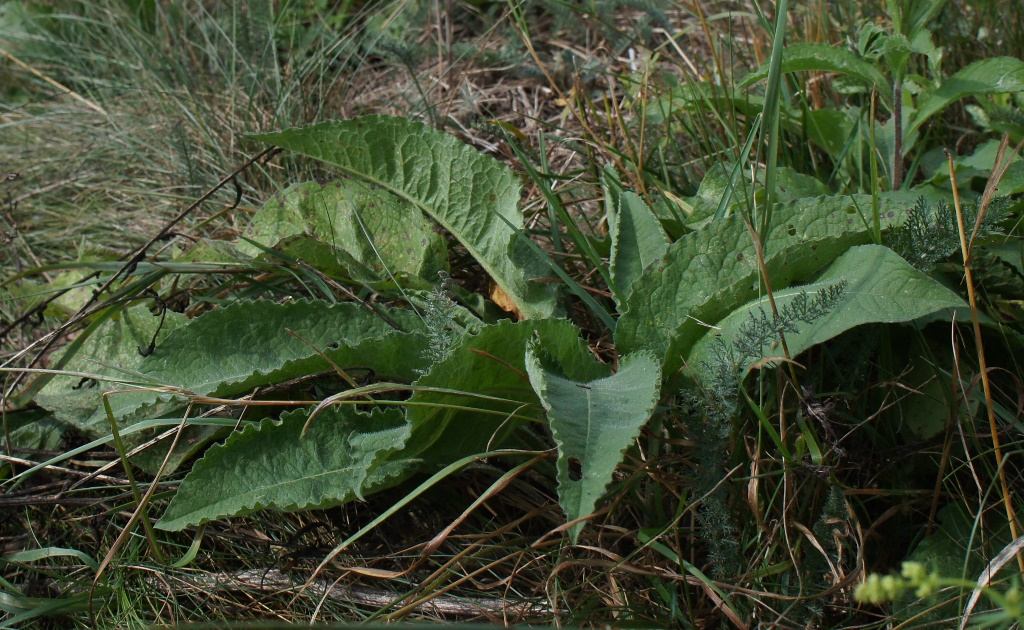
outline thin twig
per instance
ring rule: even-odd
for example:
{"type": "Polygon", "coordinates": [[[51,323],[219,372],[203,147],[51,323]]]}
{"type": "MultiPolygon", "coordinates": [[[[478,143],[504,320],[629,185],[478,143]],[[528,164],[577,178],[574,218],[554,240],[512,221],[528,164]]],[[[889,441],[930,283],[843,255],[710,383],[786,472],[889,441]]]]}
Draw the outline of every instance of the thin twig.
{"type": "MultiPolygon", "coordinates": [[[[240,571],[235,573],[205,574],[190,577],[174,576],[176,580],[191,587],[204,590],[253,589],[267,594],[302,593],[315,597],[324,596],[331,600],[356,604],[383,610],[404,599],[403,595],[379,589],[331,584],[331,580],[297,581],[277,569],[240,571]]],[[[439,595],[416,606],[416,612],[463,617],[474,617],[492,615],[506,615],[515,618],[551,616],[552,610],[548,604],[540,602],[507,600],[502,598],[468,598],[439,595]]],[[[163,586],[154,580],[152,585],[163,586]]]]}

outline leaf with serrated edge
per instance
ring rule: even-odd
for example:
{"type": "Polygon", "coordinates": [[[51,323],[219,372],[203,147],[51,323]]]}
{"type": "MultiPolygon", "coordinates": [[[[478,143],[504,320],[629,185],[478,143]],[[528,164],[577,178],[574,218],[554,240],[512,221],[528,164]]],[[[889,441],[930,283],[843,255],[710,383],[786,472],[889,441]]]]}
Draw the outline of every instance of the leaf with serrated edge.
{"type": "Polygon", "coordinates": [[[373,115],[346,121],[332,121],[253,137],[257,139],[334,165],[346,174],[380,186],[419,207],[459,240],[528,318],[551,317],[556,305],[556,288],[555,284],[529,282],[533,278],[547,276],[547,266],[515,233],[524,227],[519,207],[520,182],[508,167],[461,142],[452,136],[405,118],[373,115]]]}
{"type": "MultiPolygon", "coordinates": [[[[741,217],[734,215],[711,223],[701,230],[684,236],[669,247],[661,261],[648,267],[634,285],[625,312],[618,321],[615,335],[616,345],[622,353],[646,347],[665,359],[664,373],[670,374],[681,366],[682,358],[707,329],[705,325],[719,320],[738,306],[758,296],[759,278],[753,241],[741,217]]],[[[851,247],[870,240],[868,228],[849,197],[835,196],[797,200],[776,206],[771,227],[765,240],[766,265],[774,287],[779,290],[799,279],[811,276],[851,247]]],[[[879,195],[882,228],[904,221],[907,207],[915,202],[915,194],[901,192],[879,195]]],[[[871,213],[871,198],[860,194],[856,199],[861,212],[871,213]]]]}
{"type": "Polygon", "coordinates": [[[387,455],[404,444],[409,434],[409,428],[400,410],[394,409],[363,414],[348,405],[326,408],[303,436],[302,432],[309,410],[299,410],[282,416],[280,421],[268,419],[232,434],[223,445],[212,446],[183,481],[157,527],[165,530],[176,531],[223,517],[244,515],[266,508],[288,511],[328,507],[361,497],[365,478],[387,455]]]}
{"type": "Polygon", "coordinates": [[[669,241],[658,219],[643,199],[634,193],[626,191],[618,195],[614,215],[609,222],[609,235],[612,240],[611,254],[609,263],[611,277],[616,286],[615,296],[616,302],[621,304],[629,293],[633,283],[645,267],[662,256],[669,245],[669,241]]]}
{"type": "MultiPolygon", "coordinates": [[[[63,368],[67,371],[88,373],[115,379],[140,380],[133,374],[145,360],[140,351],[145,349],[153,342],[160,344],[178,327],[187,324],[187,318],[179,313],[167,312],[162,315],[153,315],[146,305],[137,305],[126,309],[100,326],[63,368]]],[[[76,426],[92,437],[110,432],[105,419],[99,430],[87,420],[100,408],[102,395],[106,390],[123,387],[110,382],[86,382],[79,376],[63,376],[57,375],[35,397],[35,402],[54,413],[59,420],[76,426]]]]}
{"type": "MultiPolygon", "coordinates": [[[[592,513],[597,502],[603,494],[622,458],[622,454],[633,442],[649,419],[658,401],[661,381],[660,365],[650,353],[641,352],[622,357],[617,373],[595,380],[578,380],[547,353],[542,339],[532,341],[527,349],[526,366],[532,385],[546,410],[551,430],[558,447],[557,473],[559,501],[570,522],[592,513]],[[579,466],[579,471],[571,471],[570,466],[579,466]]],[[[573,543],[577,540],[584,523],[578,523],[569,530],[573,543]]]]}
{"type": "MultiPolygon", "coordinates": [[[[412,381],[416,375],[416,369],[426,367],[425,349],[427,343],[420,320],[412,312],[393,309],[382,309],[385,315],[411,333],[401,333],[361,305],[353,303],[330,304],[320,301],[304,300],[279,303],[262,301],[238,302],[203,315],[176,329],[138,366],[138,371],[158,382],[177,387],[196,394],[229,397],[251,392],[253,388],[333,369],[320,352],[342,368],[369,368],[379,378],[412,381]]],[[[170,395],[141,391],[111,396],[111,402],[116,418],[124,417],[170,395]]],[[[93,423],[106,423],[102,410],[93,417],[93,423]]]]}
{"type": "MultiPolygon", "coordinates": [[[[799,332],[786,334],[787,347],[793,357],[856,326],[869,323],[891,323],[911,321],[941,310],[968,306],[959,296],[930,277],[915,269],[892,250],[880,245],[866,245],[853,248],[840,257],[811,284],[791,287],[773,293],[779,310],[803,292],[811,299],[820,290],[845,280],[846,288],[844,299],[829,312],[810,323],[798,322],[799,332]]],[[[741,326],[761,310],[771,313],[767,298],[762,298],[742,306],[716,325],[716,334],[704,336],[695,346],[687,364],[696,371],[711,360],[712,346],[718,342],[731,343],[741,326]]],[[[758,361],[763,357],[750,357],[745,368],[758,361]]],[[[771,354],[781,354],[781,348],[771,354]]]]}

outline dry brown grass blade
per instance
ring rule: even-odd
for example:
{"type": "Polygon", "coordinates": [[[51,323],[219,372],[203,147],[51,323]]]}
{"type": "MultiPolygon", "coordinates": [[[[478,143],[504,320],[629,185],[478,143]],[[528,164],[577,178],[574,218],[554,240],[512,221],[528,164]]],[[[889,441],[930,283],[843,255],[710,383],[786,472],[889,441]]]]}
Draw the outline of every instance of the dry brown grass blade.
{"type": "Polygon", "coordinates": [[[523,472],[532,467],[543,458],[547,457],[546,452],[535,457],[524,465],[517,467],[502,477],[488,488],[488,490],[479,497],[459,516],[427,543],[421,555],[421,562],[433,554],[439,548],[455,529],[481,505],[489,499],[502,491],[517,477],[523,472]]]}
{"type": "Polygon", "coordinates": [[[1024,138],[1016,147],[1007,159],[1006,153],[1009,143],[1009,134],[1004,133],[997,154],[993,169],[986,184],[973,230],[968,243],[968,253],[970,253],[986,212],[996,192],[998,186],[1014,158],[1019,154],[1024,144],[1024,138]]]}
{"type": "Polygon", "coordinates": [[[1020,557],[1020,553],[1024,548],[1024,536],[1020,536],[1011,542],[993,559],[977,579],[977,584],[971,596],[965,609],[958,630],[964,630],[969,619],[978,601],[983,589],[989,586],[994,576],[1015,556],[1020,557]]]}
{"type": "Polygon", "coordinates": [[[17,65],[43,81],[75,99],[91,109],[104,116],[108,115],[104,109],[92,101],[75,92],[16,57],[6,50],[0,47],[0,54],[7,58],[13,63],[17,65]]]}
{"type": "MultiPolygon", "coordinates": [[[[955,167],[952,154],[946,151],[954,199],[954,205],[961,244],[966,286],[968,294],[979,366],[985,400],[997,471],[1000,483],[1003,502],[1012,538],[1017,539],[1019,535],[1012,495],[1006,475],[994,407],[992,393],[981,330],[979,313],[971,263],[971,244],[967,239],[962,208],[957,185],[955,167]]],[[[978,211],[978,224],[987,208],[987,202],[992,198],[989,192],[995,190],[1005,169],[998,158],[986,188],[986,194],[978,211]]],[[[999,156],[1003,156],[1009,136],[1004,136],[999,156]]],[[[1018,564],[1024,573],[1024,556],[1018,554],[1018,564]]]]}

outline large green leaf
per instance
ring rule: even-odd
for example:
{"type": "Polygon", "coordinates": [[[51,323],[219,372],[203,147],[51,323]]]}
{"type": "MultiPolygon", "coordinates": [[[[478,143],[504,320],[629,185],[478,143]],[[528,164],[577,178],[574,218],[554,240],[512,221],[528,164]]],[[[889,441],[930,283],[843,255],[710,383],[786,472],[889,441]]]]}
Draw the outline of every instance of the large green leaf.
{"type": "MultiPolygon", "coordinates": [[[[63,370],[108,377],[114,380],[139,381],[134,374],[145,361],[144,352],[154,342],[161,345],[172,331],[188,322],[184,315],[169,311],[159,315],[152,314],[146,305],[135,305],[106,320],[77,350],[64,366],[63,370]]],[[[53,413],[57,419],[80,429],[90,428],[89,420],[101,406],[102,393],[120,387],[107,382],[97,382],[78,376],[55,376],[35,397],[35,402],[53,413]]]]}
{"type": "MultiPolygon", "coordinates": [[[[100,380],[71,375],[54,377],[34,398],[35,402],[52,412],[55,419],[76,428],[86,437],[95,438],[110,434],[109,422],[102,410],[102,395],[108,391],[126,389],[118,381],[138,382],[146,379],[138,374],[146,360],[144,354],[152,344],[161,345],[175,329],[187,325],[188,320],[184,315],[170,311],[154,316],[147,306],[139,304],[123,310],[102,322],[77,350],[71,345],[64,353],[73,353],[63,370],[94,375],[100,380]],[[103,376],[112,380],[101,380],[103,376]]],[[[192,425],[184,428],[178,446],[164,470],[169,474],[204,446],[220,429],[216,427],[192,425]]],[[[131,462],[150,473],[155,473],[165,459],[167,443],[156,445],[132,457],[131,462]]],[[[152,432],[124,436],[127,447],[133,448],[152,439],[152,432]]],[[[150,410],[155,413],[169,411],[176,405],[168,405],[150,410]]],[[[110,399],[116,401],[118,394],[110,399]]]]}
{"type": "MultiPolygon", "coordinates": [[[[88,336],[83,335],[64,350],[59,361],[69,359],[61,370],[96,375],[96,380],[75,375],[55,376],[34,396],[34,401],[52,413],[52,418],[62,424],[74,427],[89,437],[110,434],[110,424],[97,410],[101,409],[103,392],[125,388],[118,382],[143,380],[135,374],[144,361],[144,354],[151,345],[162,343],[172,331],[188,322],[183,314],[169,310],[154,315],[145,303],[122,309],[106,321],[92,323],[97,329],[88,336]]],[[[184,460],[194,455],[218,429],[207,426],[187,426],[184,430],[173,458],[169,460],[165,471],[172,472],[184,460]]],[[[132,457],[132,462],[148,472],[156,472],[167,453],[158,446],[152,454],[144,452],[132,457]]],[[[125,435],[125,441],[131,449],[150,440],[154,435],[125,435]]],[[[36,422],[34,428],[25,427],[19,434],[44,434],[53,427],[44,422],[36,422]]]]}
{"type": "Polygon", "coordinates": [[[287,511],[327,507],[362,497],[363,484],[368,474],[391,452],[404,444],[409,434],[407,423],[399,410],[376,411],[365,415],[348,406],[333,406],[324,410],[311,425],[306,435],[301,434],[309,412],[302,410],[284,415],[280,421],[268,419],[232,434],[223,444],[211,447],[185,478],[157,526],[162,529],[174,531],[220,518],[248,514],[267,507],[287,511]]]}
{"type": "Polygon", "coordinates": [[[838,110],[830,108],[810,110],[806,114],[805,130],[809,140],[827,151],[830,157],[837,162],[847,156],[844,152],[857,128],[856,111],[849,109],[838,110]]]}
{"type": "MultiPolygon", "coordinates": [[[[697,228],[704,226],[715,217],[724,197],[729,194],[725,207],[725,215],[734,213],[756,203],[761,203],[764,198],[764,168],[759,168],[757,174],[757,185],[752,196],[746,173],[732,181],[734,165],[726,162],[720,162],[713,165],[704,176],[696,194],[691,200],[693,210],[687,222],[688,227],[697,228]]],[[[828,188],[814,177],[804,175],[788,167],[776,167],[776,201],[782,202],[811,197],[819,197],[829,193],[828,188]]]]}
{"type": "Polygon", "coordinates": [[[1024,61],[1010,57],[998,57],[974,62],[951,76],[936,89],[920,99],[913,121],[905,132],[908,136],[916,131],[930,118],[957,100],[970,96],[989,94],[1024,92],[1024,61]]]}
{"type": "Polygon", "coordinates": [[[658,219],[643,199],[634,193],[628,191],[619,194],[613,208],[614,212],[609,218],[609,235],[612,241],[610,263],[610,274],[615,286],[615,295],[617,303],[622,304],[628,294],[635,279],[639,277],[644,268],[662,256],[669,245],[669,241],[658,219]]]}
{"type": "MultiPolygon", "coordinates": [[[[416,206],[378,186],[357,181],[341,179],[327,182],[308,182],[295,185],[269,199],[255,216],[246,236],[263,247],[276,248],[293,257],[301,259],[327,273],[346,273],[357,280],[379,288],[397,280],[402,287],[426,288],[437,283],[437,271],[448,271],[445,240],[416,206]]],[[[242,242],[238,250],[250,256],[266,255],[254,245],[242,242]]]]}
{"type": "Polygon", "coordinates": [[[556,306],[554,284],[530,282],[533,278],[547,276],[547,266],[516,234],[524,228],[519,210],[520,182],[507,167],[447,134],[403,118],[380,116],[367,116],[347,121],[334,121],[257,136],[261,140],[332,164],[347,174],[380,186],[415,205],[439,223],[464,245],[527,318],[550,317],[556,306]]]}
{"type": "MultiPolygon", "coordinates": [[[[647,268],[635,284],[624,313],[616,326],[616,344],[621,352],[626,353],[646,347],[666,359],[665,374],[673,373],[681,364],[681,360],[706,329],[704,325],[719,321],[736,308],[759,294],[759,277],[753,241],[741,217],[734,215],[711,223],[699,231],[685,236],[671,245],[660,262],[647,268]]],[[[797,200],[776,206],[765,244],[766,265],[775,289],[782,289],[797,280],[810,277],[852,246],[869,242],[870,218],[859,214],[871,212],[870,196],[859,195],[854,197],[837,196],[797,200]]],[[[911,193],[888,193],[880,198],[880,220],[883,228],[903,220],[914,198],[911,193]]]]}
{"type": "Polygon", "coordinates": [[[550,319],[502,323],[482,328],[477,335],[467,335],[445,360],[434,365],[429,372],[415,383],[420,388],[435,388],[416,391],[409,401],[408,415],[413,433],[403,457],[420,457],[428,462],[443,465],[469,454],[486,450],[489,443],[496,445],[525,420],[542,418],[541,407],[526,373],[526,345],[535,333],[544,338],[549,352],[581,378],[591,380],[605,375],[600,366],[587,358],[588,351],[576,328],[569,321],[550,319]],[[495,398],[480,398],[473,395],[491,396],[495,398]]]}
{"type": "MultiPolygon", "coordinates": [[[[907,322],[941,310],[967,306],[959,296],[927,275],[915,269],[892,250],[880,245],[866,245],[852,248],[839,258],[811,284],[791,287],[774,292],[776,304],[782,313],[794,300],[814,297],[819,291],[845,282],[845,291],[842,298],[830,311],[808,323],[798,323],[798,332],[786,333],[787,346],[793,357],[852,328],[863,324],[907,322]]],[[[741,306],[717,324],[715,333],[706,335],[695,345],[688,361],[693,370],[711,361],[715,344],[731,344],[751,317],[760,318],[763,312],[770,320],[772,311],[766,297],[741,306]]],[[[745,369],[760,360],[763,356],[746,357],[745,369]]],[[[770,356],[780,356],[781,349],[768,350],[770,356]]]]}
{"type": "MultiPolygon", "coordinates": [[[[658,401],[661,382],[660,364],[648,353],[642,352],[624,357],[614,375],[604,366],[598,366],[588,355],[583,358],[605,373],[603,378],[592,380],[571,368],[567,370],[547,352],[541,338],[532,340],[527,350],[526,366],[530,381],[546,411],[551,430],[559,449],[557,464],[558,493],[561,506],[570,521],[592,513],[597,501],[603,494],[624,452],[633,442],[649,419],[658,401]]],[[[573,543],[577,540],[584,523],[578,523],[569,530],[573,543]]]]}
{"type": "MultiPolygon", "coordinates": [[[[156,383],[177,387],[195,394],[228,397],[250,393],[254,388],[332,369],[330,361],[343,368],[372,370],[379,378],[413,380],[427,364],[424,353],[427,344],[420,320],[407,310],[381,309],[379,316],[354,303],[329,304],[325,302],[304,300],[278,303],[268,301],[238,302],[199,317],[173,331],[138,367],[138,371],[156,383]],[[417,332],[398,332],[391,323],[404,330],[417,332]]],[[[111,401],[116,418],[124,418],[170,395],[150,391],[139,391],[112,396],[111,401]]],[[[107,422],[101,410],[90,422],[97,427],[107,422]]]]}
{"type": "MultiPolygon", "coordinates": [[[[888,103],[892,102],[891,86],[885,76],[873,65],[865,61],[846,48],[819,43],[797,43],[784,49],[781,71],[787,73],[805,71],[841,73],[855,78],[870,86],[874,86],[888,103]]],[[[767,78],[769,66],[767,62],[743,78],[738,87],[744,88],[767,78]]]]}

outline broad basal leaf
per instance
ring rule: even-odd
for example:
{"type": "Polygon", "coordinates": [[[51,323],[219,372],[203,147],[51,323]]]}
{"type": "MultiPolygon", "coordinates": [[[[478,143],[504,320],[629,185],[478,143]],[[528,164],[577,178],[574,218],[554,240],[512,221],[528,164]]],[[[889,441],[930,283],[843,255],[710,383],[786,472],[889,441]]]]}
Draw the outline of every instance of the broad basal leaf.
{"type": "MultiPolygon", "coordinates": [[[[759,277],[754,244],[742,218],[734,215],[708,224],[705,228],[685,236],[671,245],[660,262],[647,268],[635,284],[624,313],[618,322],[615,335],[617,347],[624,353],[647,347],[659,357],[666,357],[665,374],[676,370],[694,342],[704,332],[683,326],[709,324],[722,320],[730,311],[759,295],[759,277]]],[[[765,244],[766,265],[775,289],[782,289],[798,279],[810,277],[851,247],[869,241],[871,198],[863,195],[852,197],[828,197],[797,200],[776,206],[765,244]]],[[[881,197],[881,223],[883,228],[903,220],[914,199],[912,193],[890,193],[881,197]]]]}
{"type": "MultiPolygon", "coordinates": [[[[246,237],[266,247],[276,248],[293,257],[301,259],[327,273],[344,273],[361,282],[379,287],[390,285],[394,279],[403,287],[426,288],[437,284],[437,271],[448,271],[445,240],[415,205],[375,185],[352,180],[339,180],[325,182],[307,182],[293,186],[269,199],[255,216],[246,237]]],[[[239,244],[239,251],[251,256],[266,255],[254,245],[244,242],[239,244]]]]}
{"type": "MultiPolygon", "coordinates": [[[[162,344],[171,333],[188,322],[184,315],[170,311],[157,315],[152,314],[146,305],[137,305],[123,310],[103,323],[79,348],[66,350],[74,353],[63,366],[63,370],[109,377],[114,380],[139,381],[139,377],[135,375],[145,361],[144,353],[152,343],[162,344]]],[[[101,397],[104,392],[124,387],[113,382],[92,380],[78,376],[55,376],[35,397],[35,402],[54,413],[59,420],[91,433],[96,433],[90,420],[101,406],[101,397]]]]}
{"type": "Polygon", "coordinates": [[[220,518],[247,514],[266,508],[288,511],[332,506],[360,497],[366,477],[389,453],[405,444],[409,428],[400,410],[375,411],[369,415],[358,412],[352,407],[335,405],[324,410],[303,437],[302,432],[309,411],[303,410],[284,415],[280,421],[268,419],[232,434],[223,444],[211,447],[185,479],[156,527],[174,531],[220,518]]]}
{"type": "Polygon", "coordinates": [[[445,360],[434,365],[429,372],[415,383],[418,387],[438,389],[416,391],[409,402],[408,415],[412,428],[412,437],[402,456],[406,458],[420,457],[432,464],[447,464],[466,455],[487,450],[487,445],[496,446],[516,427],[529,419],[542,419],[541,409],[526,372],[526,345],[535,333],[542,336],[550,353],[588,381],[603,376],[601,367],[588,358],[588,352],[575,327],[568,321],[549,319],[502,323],[482,328],[478,334],[465,337],[445,360]]]}
{"type": "MultiPolygon", "coordinates": [[[[750,173],[738,173],[735,182],[731,181],[734,171],[733,164],[721,162],[712,166],[705,175],[696,194],[691,200],[693,211],[686,223],[689,228],[696,229],[704,226],[716,215],[723,197],[732,186],[731,195],[726,205],[726,214],[732,214],[739,210],[745,210],[748,205],[762,203],[764,196],[764,168],[759,168],[757,174],[758,185],[752,194],[748,180],[750,173]]],[[[815,178],[802,174],[788,167],[777,167],[776,172],[776,200],[782,202],[811,197],[818,197],[828,194],[828,188],[815,178]]]]}
{"type": "Polygon", "coordinates": [[[645,267],[662,256],[670,243],[657,217],[641,197],[631,192],[623,192],[617,196],[614,214],[609,217],[609,234],[612,241],[610,267],[610,273],[616,289],[615,294],[617,303],[621,304],[629,293],[633,283],[645,267]]]}
{"type": "Polygon", "coordinates": [[[1024,61],[1010,57],[997,57],[974,62],[951,76],[932,92],[923,97],[920,101],[912,123],[905,132],[908,136],[916,131],[930,118],[957,100],[970,96],[989,94],[1024,92],[1024,61]]]}
{"type": "MultiPolygon", "coordinates": [[[[559,449],[557,464],[559,502],[570,521],[592,513],[597,501],[603,495],[624,452],[634,441],[650,417],[658,401],[661,382],[660,364],[650,353],[642,352],[626,356],[621,360],[618,372],[593,380],[565,368],[547,353],[542,337],[529,343],[526,358],[526,368],[532,385],[546,411],[551,430],[559,449]]],[[[578,523],[568,531],[575,542],[584,523],[578,523]]],[[[595,363],[596,367],[608,374],[608,369],[595,363]]],[[[593,362],[588,353],[582,360],[593,362]]]]}
{"type": "MultiPolygon", "coordinates": [[[[793,357],[856,326],[869,323],[893,323],[910,321],[944,309],[967,307],[961,298],[935,280],[915,269],[893,251],[883,246],[866,245],[853,248],[840,257],[811,284],[792,287],[774,292],[775,302],[781,313],[796,300],[813,297],[820,291],[844,282],[845,290],[841,299],[830,311],[808,323],[800,323],[798,332],[785,334],[787,345],[793,357]]],[[[702,365],[713,361],[713,349],[716,344],[731,344],[752,316],[760,318],[762,312],[771,317],[771,310],[766,297],[744,305],[716,324],[716,331],[703,337],[695,346],[688,361],[692,369],[700,370],[702,365]]],[[[745,368],[767,356],[780,356],[782,348],[766,349],[764,355],[747,358],[745,368]]]]}
{"type": "MultiPolygon", "coordinates": [[[[412,381],[417,375],[416,369],[427,367],[424,353],[427,338],[420,332],[422,324],[412,312],[393,309],[381,309],[378,315],[355,303],[329,304],[325,302],[304,300],[278,303],[268,301],[238,302],[198,317],[172,332],[138,367],[138,371],[157,382],[183,389],[196,394],[229,397],[250,393],[253,388],[333,369],[327,359],[344,369],[369,369],[379,378],[412,381]]],[[[147,391],[117,394],[111,400],[116,417],[124,417],[168,395],[147,391]]],[[[101,427],[107,421],[101,410],[90,422],[101,427]]]]}
{"type": "Polygon", "coordinates": [[[546,265],[517,235],[524,227],[519,207],[520,182],[506,166],[462,143],[452,136],[407,119],[383,116],[367,116],[347,121],[333,121],[254,137],[260,140],[330,163],[345,173],[381,187],[415,205],[439,223],[460,241],[528,318],[549,317],[555,309],[555,284],[529,282],[548,273],[546,265]]]}

